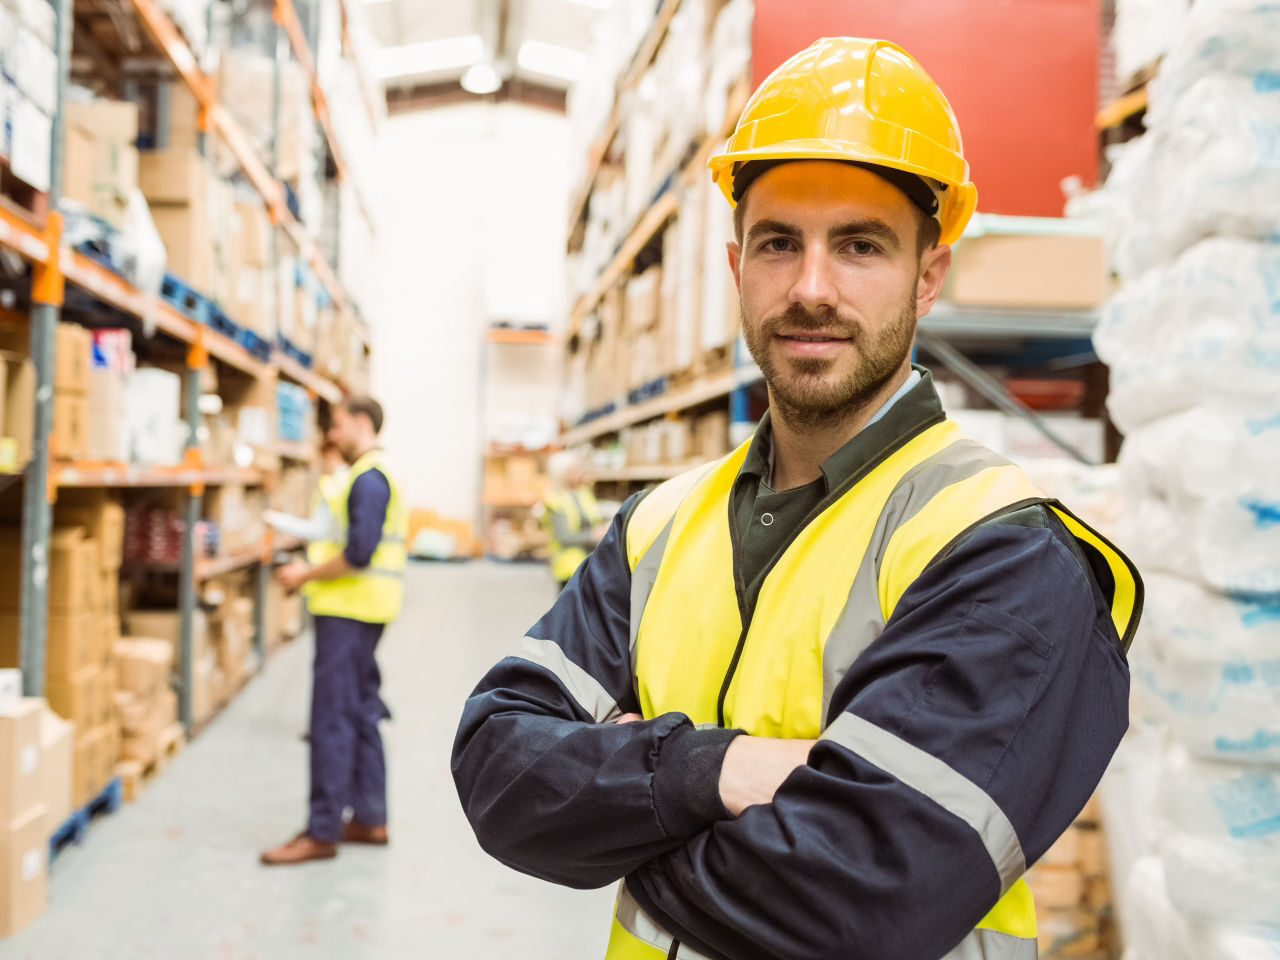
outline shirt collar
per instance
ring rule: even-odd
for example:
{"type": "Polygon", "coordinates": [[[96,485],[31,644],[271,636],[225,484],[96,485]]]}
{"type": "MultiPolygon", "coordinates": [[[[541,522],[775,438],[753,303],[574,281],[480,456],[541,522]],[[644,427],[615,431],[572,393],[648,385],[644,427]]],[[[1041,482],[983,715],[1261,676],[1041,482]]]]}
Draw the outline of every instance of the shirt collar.
{"type": "MultiPolygon", "coordinates": [[[[897,437],[911,435],[928,421],[939,417],[942,413],[941,403],[934,387],[931,373],[924,367],[914,364],[907,380],[858,433],[822,463],[822,472],[828,492],[863,467],[869,458],[878,454],[897,437]]],[[[770,411],[766,411],[754,435],[738,476],[751,475],[762,481],[772,476],[773,449],[770,411]]]]}

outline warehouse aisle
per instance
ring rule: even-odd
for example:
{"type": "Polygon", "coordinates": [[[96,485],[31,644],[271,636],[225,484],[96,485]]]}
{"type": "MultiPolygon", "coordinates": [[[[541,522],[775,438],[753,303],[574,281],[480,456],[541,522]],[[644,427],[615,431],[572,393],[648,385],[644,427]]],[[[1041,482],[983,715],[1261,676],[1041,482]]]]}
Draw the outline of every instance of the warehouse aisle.
{"type": "Polygon", "coordinates": [[[286,838],[303,824],[307,749],[299,738],[308,701],[309,640],[297,641],[272,657],[265,670],[133,805],[95,823],[84,846],[67,851],[54,865],[47,911],[30,928],[0,945],[0,956],[17,960],[116,960],[190,958],[221,960],[288,960],[292,958],[478,960],[517,954],[530,960],[580,960],[603,955],[613,891],[574,892],[508,871],[480,851],[460,811],[448,769],[449,751],[461,703],[481,673],[520,637],[555,594],[543,568],[476,563],[409,567],[406,611],[379,649],[386,698],[396,718],[384,727],[388,753],[392,844],[388,849],[344,848],[335,861],[290,868],[262,868],[257,852],[286,838]]]}

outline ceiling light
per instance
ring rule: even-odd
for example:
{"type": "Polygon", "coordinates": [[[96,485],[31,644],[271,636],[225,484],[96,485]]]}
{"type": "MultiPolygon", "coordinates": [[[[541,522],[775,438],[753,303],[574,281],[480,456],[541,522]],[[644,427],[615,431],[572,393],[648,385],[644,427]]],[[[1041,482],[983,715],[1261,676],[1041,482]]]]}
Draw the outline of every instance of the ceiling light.
{"type": "Polygon", "coordinates": [[[375,74],[383,80],[462,68],[480,61],[484,53],[483,39],[477,33],[381,48],[375,56],[375,74]]]}
{"type": "Polygon", "coordinates": [[[464,90],[474,94],[481,95],[493,93],[500,89],[502,85],[501,78],[493,66],[485,62],[480,62],[472,65],[463,75],[460,82],[464,90]]]}
{"type": "Polygon", "coordinates": [[[520,47],[517,57],[518,64],[522,69],[562,79],[571,82],[580,78],[586,70],[588,63],[588,55],[583,51],[534,40],[525,40],[520,47]]]}
{"type": "Polygon", "coordinates": [[[586,7],[597,10],[607,10],[612,4],[613,0],[565,0],[575,5],[586,7]]]}

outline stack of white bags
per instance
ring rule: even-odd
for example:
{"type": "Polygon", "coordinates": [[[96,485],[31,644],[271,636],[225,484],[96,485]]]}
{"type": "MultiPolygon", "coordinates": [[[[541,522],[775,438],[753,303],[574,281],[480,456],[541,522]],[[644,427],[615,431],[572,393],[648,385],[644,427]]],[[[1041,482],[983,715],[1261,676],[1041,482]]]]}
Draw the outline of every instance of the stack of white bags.
{"type": "Polygon", "coordinates": [[[1126,960],[1259,960],[1280,958],[1280,0],[1195,0],[1150,88],[1147,135],[1126,145],[1106,186],[1113,262],[1123,286],[1106,307],[1094,338],[1098,355],[1111,367],[1110,413],[1126,437],[1119,464],[1125,509],[1116,536],[1140,567],[1147,584],[1145,616],[1132,650],[1134,727],[1103,787],[1126,960]]]}

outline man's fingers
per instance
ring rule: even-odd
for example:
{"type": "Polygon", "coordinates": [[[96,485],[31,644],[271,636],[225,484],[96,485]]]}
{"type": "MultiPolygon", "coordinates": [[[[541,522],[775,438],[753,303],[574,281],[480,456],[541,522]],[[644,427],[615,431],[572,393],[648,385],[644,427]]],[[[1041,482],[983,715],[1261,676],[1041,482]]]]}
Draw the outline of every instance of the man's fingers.
{"type": "Polygon", "coordinates": [[[619,724],[640,721],[644,720],[644,717],[638,713],[625,713],[614,722],[619,724]]]}

